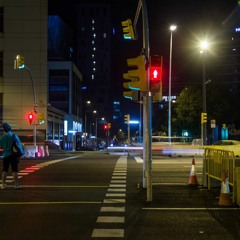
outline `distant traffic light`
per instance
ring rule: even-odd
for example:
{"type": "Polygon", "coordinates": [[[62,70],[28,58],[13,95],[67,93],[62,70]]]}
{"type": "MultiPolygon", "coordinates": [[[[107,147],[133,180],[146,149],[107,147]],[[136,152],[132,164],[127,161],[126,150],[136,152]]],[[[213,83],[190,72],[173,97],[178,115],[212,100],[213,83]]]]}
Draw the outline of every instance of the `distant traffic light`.
{"type": "Polygon", "coordinates": [[[111,127],[111,123],[107,123],[107,128],[110,129],[111,127]]]}
{"type": "Polygon", "coordinates": [[[32,123],[33,119],[33,113],[28,113],[28,120],[30,124],[32,123]]]}
{"type": "Polygon", "coordinates": [[[108,124],[104,124],[103,127],[104,127],[104,131],[107,131],[108,129],[108,124]]]}
{"type": "Polygon", "coordinates": [[[44,113],[43,112],[39,112],[38,114],[37,112],[37,116],[38,124],[43,124],[45,120],[44,115],[44,113]]]}
{"type": "Polygon", "coordinates": [[[20,55],[17,55],[15,60],[14,61],[14,69],[24,68],[24,57],[20,55]]]}
{"type": "Polygon", "coordinates": [[[125,124],[129,124],[130,118],[130,114],[126,114],[128,115],[124,115],[124,122],[125,124]]]}
{"type": "Polygon", "coordinates": [[[134,27],[133,29],[132,20],[130,19],[125,20],[127,21],[122,21],[123,32],[124,38],[124,39],[128,39],[133,40],[135,39],[134,27]]]}
{"type": "Polygon", "coordinates": [[[202,112],[201,115],[201,122],[202,124],[207,122],[207,113],[202,112]]]}
{"type": "Polygon", "coordinates": [[[154,57],[151,57],[150,67],[149,76],[149,91],[152,92],[158,92],[162,91],[162,57],[156,56],[152,56],[154,57]]]}

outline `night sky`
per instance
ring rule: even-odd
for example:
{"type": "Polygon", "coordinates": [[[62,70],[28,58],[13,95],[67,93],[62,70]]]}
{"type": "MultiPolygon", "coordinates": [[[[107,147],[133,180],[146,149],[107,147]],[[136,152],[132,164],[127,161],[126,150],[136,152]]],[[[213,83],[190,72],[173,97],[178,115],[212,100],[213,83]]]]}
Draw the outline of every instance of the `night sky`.
{"type": "MultiPolygon", "coordinates": [[[[169,27],[172,23],[178,26],[177,31],[173,33],[172,73],[172,92],[178,92],[185,86],[186,82],[193,81],[198,81],[201,77],[201,67],[199,61],[199,53],[198,44],[200,39],[207,38],[215,42],[218,37],[216,29],[221,27],[224,21],[230,15],[237,5],[237,0],[203,0],[199,1],[179,0],[169,0],[165,1],[155,0],[146,0],[149,25],[150,55],[159,55],[163,56],[163,62],[164,66],[163,73],[163,90],[167,93],[168,78],[170,34],[169,27]],[[191,79],[194,75],[194,80],[191,79]]],[[[124,40],[123,37],[121,22],[129,18],[134,19],[138,4],[138,0],[108,0],[104,2],[112,2],[113,10],[112,15],[115,34],[112,39],[112,87],[113,95],[122,100],[122,85],[123,81],[122,74],[127,71],[126,59],[137,57],[141,52],[143,44],[142,39],[142,18],[140,14],[138,24],[138,32],[139,38],[135,41],[124,40]]],[[[66,3],[70,5],[73,2],[82,2],[85,0],[49,0],[50,9],[58,8],[63,18],[67,11],[67,7],[66,3]]],[[[95,2],[103,2],[100,0],[95,0],[95,2]]]]}

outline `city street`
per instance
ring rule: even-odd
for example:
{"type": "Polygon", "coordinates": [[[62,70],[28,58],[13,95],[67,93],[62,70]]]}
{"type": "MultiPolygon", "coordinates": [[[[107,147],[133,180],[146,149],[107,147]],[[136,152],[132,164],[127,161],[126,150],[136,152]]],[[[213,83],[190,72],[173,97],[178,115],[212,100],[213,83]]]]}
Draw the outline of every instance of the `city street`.
{"type": "Polygon", "coordinates": [[[103,152],[72,152],[52,155],[46,158],[24,159],[20,160],[20,182],[22,189],[17,191],[13,187],[12,178],[8,177],[8,183],[5,190],[0,190],[0,239],[50,240],[54,239],[63,240],[83,240],[100,238],[105,239],[135,239],[139,240],[172,239],[215,239],[234,240],[240,238],[240,210],[238,206],[224,207],[219,206],[220,187],[208,190],[201,187],[202,177],[202,161],[200,157],[195,158],[197,177],[200,186],[192,187],[187,186],[193,157],[167,157],[153,156],[152,163],[152,188],[153,202],[146,202],[146,189],[142,189],[142,163],[141,156],[110,155],[103,152]]]}

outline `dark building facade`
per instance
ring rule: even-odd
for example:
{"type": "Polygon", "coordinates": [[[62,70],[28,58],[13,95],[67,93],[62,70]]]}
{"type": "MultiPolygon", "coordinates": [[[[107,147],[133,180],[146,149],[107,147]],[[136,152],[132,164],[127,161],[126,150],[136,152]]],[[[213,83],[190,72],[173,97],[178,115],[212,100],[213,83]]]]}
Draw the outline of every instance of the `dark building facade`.
{"type": "Polygon", "coordinates": [[[77,64],[83,74],[84,91],[83,92],[85,100],[91,100],[98,112],[98,116],[103,117],[110,118],[109,114],[109,110],[112,105],[109,98],[110,84],[111,64],[110,60],[111,54],[111,37],[112,33],[111,20],[111,5],[106,3],[97,4],[91,3],[81,3],[76,5],[77,27],[76,31],[77,37],[77,64]]]}

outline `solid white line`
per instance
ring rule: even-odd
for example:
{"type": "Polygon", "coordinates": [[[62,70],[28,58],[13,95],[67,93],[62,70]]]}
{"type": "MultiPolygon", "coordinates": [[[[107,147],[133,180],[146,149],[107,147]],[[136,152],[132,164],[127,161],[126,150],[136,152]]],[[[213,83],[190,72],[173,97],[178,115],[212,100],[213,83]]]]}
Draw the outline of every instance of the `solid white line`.
{"type": "Polygon", "coordinates": [[[66,186],[60,185],[20,185],[24,188],[105,188],[109,187],[104,185],[100,186],[101,185],[97,186],[91,185],[87,186],[75,185],[77,186],[73,185],[64,185],[66,186]]]}
{"type": "Polygon", "coordinates": [[[172,186],[177,185],[187,185],[187,183],[176,183],[172,182],[174,183],[152,183],[152,185],[167,185],[171,186],[172,184],[172,186]]]}
{"type": "Polygon", "coordinates": [[[210,211],[208,210],[214,211],[218,210],[225,211],[229,211],[238,210],[239,212],[240,208],[141,208],[144,210],[148,210],[165,211],[207,211],[205,210],[210,211]]]}
{"type": "Polygon", "coordinates": [[[63,204],[102,204],[102,202],[96,202],[98,201],[93,202],[87,201],[67,201],[65,202],[0,202],[0,205],[46,205],[63,204]]]}

